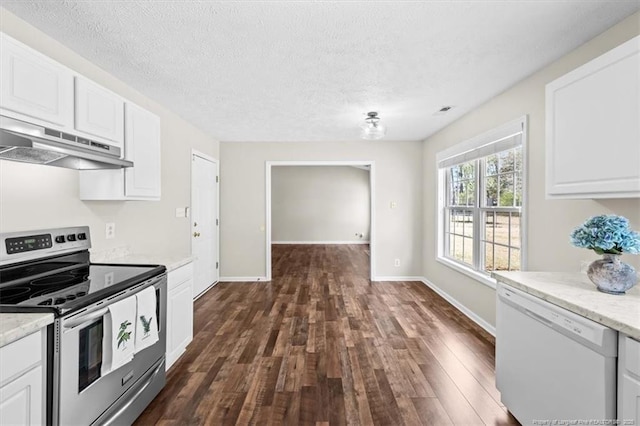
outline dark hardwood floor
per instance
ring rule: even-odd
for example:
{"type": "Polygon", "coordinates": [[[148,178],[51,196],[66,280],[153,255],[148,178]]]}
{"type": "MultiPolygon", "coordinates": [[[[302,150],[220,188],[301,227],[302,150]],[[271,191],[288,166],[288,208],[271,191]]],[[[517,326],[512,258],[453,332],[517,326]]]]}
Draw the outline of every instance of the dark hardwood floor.
{"type": "Polygon", "coordinates": [[[494,339],[421,282],[369,282],[369,257],[364,245],[274,245],[273,250],[273,281],[269,283],[220,283],[195,302],[194,340],[168,374],[166,387],[138,419],[137,425],[191,424],[224,425],[238,424],[337,425],[477,425],[518,424],[502,405],[494,383],[494,339]]]}

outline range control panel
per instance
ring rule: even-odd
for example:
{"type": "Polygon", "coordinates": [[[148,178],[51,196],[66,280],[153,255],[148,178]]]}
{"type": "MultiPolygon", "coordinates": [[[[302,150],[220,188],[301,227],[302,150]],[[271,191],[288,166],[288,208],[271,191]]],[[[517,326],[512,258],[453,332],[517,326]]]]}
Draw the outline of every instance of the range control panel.
{"type": "Polygon", "coordinates": [[[5,239],[6,250],[8,254],[18,253],[28,251],[50,248],[52,247],[52,243],[51,234],[42,234],[40,235],[36,235],[5,239]]]}
{"type": "Polygon", "coordinates": [[[67,242],[81,241],[87,239],[87,233],[83,232],[75,233],[56,235],[53,240],[51,234],[31,235],[5,239],[6,250],[7,254],[21,253],[21,252],[45,249],[53,247],[52,240],[57,244],[61,244],[67,242]]]}
{"type": "Polygon", "coordinates": [[[41,258],[81,250],[86,250],[91,247],[90,240],[89,227],[72,227],[32,231],[5,233],[0,234],[0,265],[11,264],[17,262],[41,258]]]}

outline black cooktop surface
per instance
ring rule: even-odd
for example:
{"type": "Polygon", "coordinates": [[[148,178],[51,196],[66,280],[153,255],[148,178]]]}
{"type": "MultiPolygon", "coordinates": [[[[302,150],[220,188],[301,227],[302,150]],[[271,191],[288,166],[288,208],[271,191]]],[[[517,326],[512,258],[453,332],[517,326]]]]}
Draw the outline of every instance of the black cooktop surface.
{"type": "Polygon", "coordinates": [[[164,272],[165,266],[150,265],[92,264],[88,262],[89,257],[88,253],[78,253],[45,260],[0,269],[0,312],[19,312],[52,311],[59,315],[83,307],[164,272]]]}

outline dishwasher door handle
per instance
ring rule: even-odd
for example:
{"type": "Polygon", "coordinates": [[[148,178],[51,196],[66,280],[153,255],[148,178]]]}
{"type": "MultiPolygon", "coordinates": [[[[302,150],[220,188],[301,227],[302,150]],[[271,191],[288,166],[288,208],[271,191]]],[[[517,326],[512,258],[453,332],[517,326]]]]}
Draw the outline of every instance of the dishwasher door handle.
{"type": "Polygon", "coordinates": [[[551,321],[523,307],[521,307],[521,309],[525,314],[533,319],[538,321],[550,327],[553,327],[554,323],[551,321]]]}

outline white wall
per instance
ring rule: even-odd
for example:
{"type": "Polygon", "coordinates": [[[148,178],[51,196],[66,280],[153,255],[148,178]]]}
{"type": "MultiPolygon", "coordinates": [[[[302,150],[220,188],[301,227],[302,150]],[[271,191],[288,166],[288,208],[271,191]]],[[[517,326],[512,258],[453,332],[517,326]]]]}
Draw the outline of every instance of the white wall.
{"type": "Polygon", "coordinates": [[[46,166],[26,164],[0,160],[0,231],[5,232],[62,226],[89,225],[91,229],[93,248],[99,250],[128,245],[136,252],[190,254],[189,220],[185,218],[175,218],[175,208],[190,205],[190,154],[192,147],[218,159],[219,153],[219,143],[164,107],[156,103],[9,12],[0,8],[0,30],[113,91],[160,116],[162,124],[162,197],[160,202],[131,201],[127,202],[112,202],[80,201],[78,197],[78,171],[46,166]],[[104,240],[105,222],[116,222],[116,239],[104,240]]]}
{"type": "MultiPolygon", "coordinates": [[[[525,212],[528,216],[528,243],[526,247],[528,255],[528,269],[534,271],[567,271],[579,272],[582,260],[592,261],[598,257],[590,251],[570,246],[569,239],[570,231],[592,215],[612,213],[627,216],[635,230],[640,230],[640,199],[600,200],[545,200],[545,85],[555,79],[626,41],[640,33],[640,14],[636,13],[622,22],[463,117],[425,141],[424,154],[425,185],[423,195],[424,209],[424,274],[426,278],[490,324],[495,324],[495,290],[436,262],[436,198],[437,182],[435,157],[437,152],[526,114],[529,118],[528,161],[528,205],[525,212]]],[[[638,267],[640,263],[640,256],[625,255],[623,260],[638,267]]],[[[607,149],[607,141],[603,141],[603,149],[607,149]]]]}
{"type": "Polygon", "coordinates": [[[422,272],[422,206],[421,201],[422,178],[422,142],[351,141],[347,142],[295,142],[291,143],[251,142],[222,142],[220,147],[221,161],[221,277],[266,277],[265,252],[266,242],[265,161],[375,161],[375,228],[376,250],[374,262],[377,276],[420,276],[422,272]],[[401,267],[394,267],[394,258],[401,259],[401,267]],[[398,203],[395,209],[389,208],[392,201],[398,203]]]}
{"type": "Polygon", "coordinates": [[[351,166],[273,166],[271,176],[272,242],[363,242],[369,240],[370,215],[370,198],[369,171],[351,166]],[[355,236],[362,233],[362,237],[355,236]]]}

